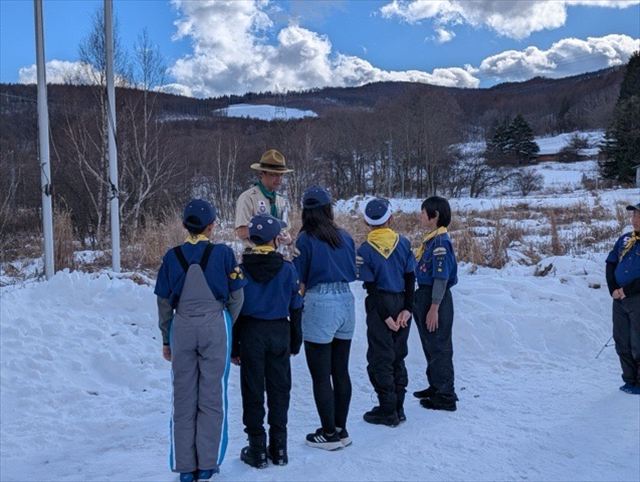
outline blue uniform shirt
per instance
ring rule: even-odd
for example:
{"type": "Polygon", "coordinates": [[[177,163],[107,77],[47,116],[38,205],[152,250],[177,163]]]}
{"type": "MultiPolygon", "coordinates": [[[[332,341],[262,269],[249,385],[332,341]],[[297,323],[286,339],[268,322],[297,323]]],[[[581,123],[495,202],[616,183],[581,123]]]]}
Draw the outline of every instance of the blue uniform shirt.
{"type": "Polygon", "coordinates": [[[436,236],[425,243],[424,252],[418,262],[416,270],[416,278],[419,285],[433,285],[435,279],[444,279],[448,281],[447,286],[449,288],[453,287],[458,281],[457,274],[457,262],[451,241],[447,233],[436,236]]]}
{"type": "MultiPolygon", "coordinates": [[[[230,293],[245,286],[246,281],[236,261],[233,251],[227,246],[223,244],[215,244],[204,272],[208,285],[216,299],[224,303],[228,300],[230,293]]],[[[164,256],[158,275],[154,292],[157,296],[168,299],[172,302],[180,296],[186,275],[172,248],[164,256]]],[[[199,263],[208,242],[202,241],[195,244],[186,242],[181,247],[184,256],[189,264],[199,263]]]]}
{"type": "Polygon", "coordinates": [[[301,232],[296,241],[296,247],[300,253],[293,261],[299,275],[300,282],[305,284],[305,289],[308,290],[320,283],[345,282],[353,282],[356,278],[356,261],[355,244],[352,238],[345,230],[338,229],[343,242],[339,248],[333,249],[329,244],[309,235],[305,232],[301,232]]]}
{"type": "Polygon", "coordinates": [[[637,241],[634,245],[625,255],[621,260],[620,257],[627,241],[633,233],[629,232],[620,237],[616,242],[613,249],[609,254],[606,260],[607,263],[612,263],[616,265],[615,274],[615,279],[619,286],[623,287],[640,277],[640,242],[637,241]]]}
{"type": "Polygon", "coordinates": [[[245,270],[245,277],[248,283],[244,288],[244,300],[241,315],[267,320],[287,318],[292,310],[302,307],[303,301],[299,291],[299,281],[295,267],[291,262],[285,261],[277,275],[266,283],[257,283],[245,270]]]}
{"type": "Polygon", "coordinates": [[[358,280],[365,282],[373,282],[379,290],[392,293],[401,293],[405,291],[405,286],[404,275],[407,273],[413,273],[416,267],[416,261],[411,249],[410,241],[407,238],[400,236],[397,246],[389,257],[385,258],[366,241],[359,247],[357,253],[362,259],[362,264],[359,269],[359,273],[358,280]]]}

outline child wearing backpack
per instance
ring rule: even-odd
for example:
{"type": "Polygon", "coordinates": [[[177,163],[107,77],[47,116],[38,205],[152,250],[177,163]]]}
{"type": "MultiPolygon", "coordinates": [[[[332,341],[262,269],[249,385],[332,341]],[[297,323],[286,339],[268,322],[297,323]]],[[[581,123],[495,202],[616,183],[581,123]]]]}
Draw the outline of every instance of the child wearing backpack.
{"type": "Polygon", "coordinates": [[[442,197],[432,196],[423,201],[421,213],[421,223],[427,232],[416,255],[418,262],[416,273],[418,288],[415,295],[414,314],[427,364],[426,373],[429,385],[426,389],[414,392],[414,396],[419,399],[422,407],[429,409],[455,411],[457,399],[454,387],[453,349],[452,344],[452,328],[454,313],[453,301],[450,289],[457,283],[457,261],[447,229],[451,221],[451,210],[448,201],[442,197]]]}
{"type": "Polygon", "coordinates": [[[365,221],[371,229],[366,240],[357,250],[358,278],[363,281],[367,294],[365,301],[368,347],[367,354],[367,373],[379,399],[379,405],[364,414],[364,420],[369,423],[386,425],[393,427],[406,420],[404,409],[404,402],[408,378],[404,360],[408,352],[407,344],[413,307],[413,298],[415,287],[415,261],[409,240],[391,229],[392,213],[388,199],[374,198],[367,203],[364,212],[365,221]]]}
{"type": "Polygon", "coordinates": [[[207,201],[194,199],[186,205],[183,216],[183,225],[189,234],[184,244],[171,249],[163,257],[154,292],[157,296],[160,329],[162,334],[164,358],[172,363],[173,407],[170,428],[171,447],[170,454],[170,469],[180,473],[180,482],[191,482],[208,479],[218,471],[225,454],[227,442],[227,401],[226,390],[229,367],[232,325],[239,313],[243,302],[243,288],[246,282],[230,248],[222,244],[213,244],[209,241],[216,216],[216,209],[207,201]]]}
{"type": "Polygon", "coordinates": [[[252,218],[248,224],[249,239],[255,245],[243,255],[242,267],[247,283],[244,289],[244,304],[234,331],[234,346],[233,361],[240,365],[243,409],[243,420],[250,444],[241,450],[240,460],[253,467],[262,468],[267,467],[267,457],[275,466],[288,464],[287,443],[287,418],[290,398],[291,382],[290,356],[299,353],[302,341],[301,326],[302,298],[299,292],[298,275],[293,264],[276,251],[276,239],[287,225],[269,214],[260,214],[252,218]],[[267,449],[264,421],[265,387],[267,395],[269,434],[269,444],[267,449]]]}

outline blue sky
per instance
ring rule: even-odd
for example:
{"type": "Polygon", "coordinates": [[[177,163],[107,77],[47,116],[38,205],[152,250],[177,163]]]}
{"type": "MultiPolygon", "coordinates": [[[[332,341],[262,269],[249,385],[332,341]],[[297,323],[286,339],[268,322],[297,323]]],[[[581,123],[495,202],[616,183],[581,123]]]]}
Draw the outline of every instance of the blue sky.
{"type": "MultiPolygon", "coordinates": [[[[629,55],[640,47],[640,2],[632,0],[493,1],[365,0],[352,1],[306,0],[269,1],[259,0],[206,1],[114,0],[114,9],[123,46],[129,50],[144,27],[163,55],[168,69],[165,90],[189,95],[206,96],[264,90],[294,90],[331,85],[355,85],[378,80],[407,80],[463,87],[486,87],[502,81],[522,80],[538,75],[559,77],[627,62],[629,55]]],[[[103,6],[101,0],[44,0],[46,55],[49,82],[59,81],[62,71],[78,60],[78,45],[90,30],[92,15],[103,6]]],[[[32,82],[35,70],[33,2],[29,0],[0,0],[0,82],[32,82]]]]}

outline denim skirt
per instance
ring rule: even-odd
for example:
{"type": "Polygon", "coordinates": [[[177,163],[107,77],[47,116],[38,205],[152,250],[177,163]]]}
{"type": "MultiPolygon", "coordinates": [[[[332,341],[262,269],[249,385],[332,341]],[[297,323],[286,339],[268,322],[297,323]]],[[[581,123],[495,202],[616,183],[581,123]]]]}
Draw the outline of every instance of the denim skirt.
{"type": "Polygon", "coordinates": [[[337,282],[335,283],[322,283],[314,286],[306,292],[302,317],[302,324],[303,340],[322,344],[331,343],[334,338],[346,340],[352,339],[355,327],[355,300],[347,282],[337,282]]]}

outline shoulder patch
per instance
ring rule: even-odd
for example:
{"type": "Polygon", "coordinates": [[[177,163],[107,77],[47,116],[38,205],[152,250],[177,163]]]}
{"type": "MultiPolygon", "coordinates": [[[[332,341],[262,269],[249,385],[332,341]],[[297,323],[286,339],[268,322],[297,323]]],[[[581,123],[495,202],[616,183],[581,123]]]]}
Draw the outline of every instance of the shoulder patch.
{"type": "Polygon", "coordinates": [[[433,255],[435,256],[439,256],[446,255],[447,251],[447,250],[445,247],[441,246],[436,248],[433,251],[433,255]]]}
{"type": "Polygon", "coordinates": [[[236,266],[234,269],[229,275],[229,278],[232,280],[240,279],[240,280],[244,279],[244,275],[240,267],[236,266]]]}

